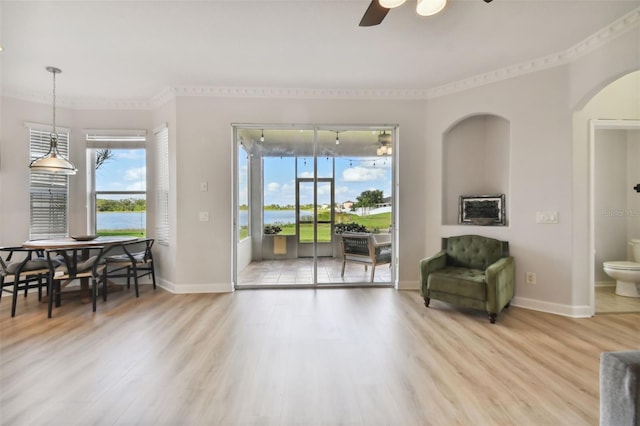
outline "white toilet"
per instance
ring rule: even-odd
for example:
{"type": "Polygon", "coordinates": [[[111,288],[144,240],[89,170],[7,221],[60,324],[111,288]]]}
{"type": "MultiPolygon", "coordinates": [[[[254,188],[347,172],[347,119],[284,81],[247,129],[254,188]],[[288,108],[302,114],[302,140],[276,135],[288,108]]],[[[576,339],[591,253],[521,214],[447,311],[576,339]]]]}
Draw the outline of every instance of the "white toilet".
{"type": "Polygon", "coordinates": [[[603,263],[603,269],[609,276],[617,281],[615,293],[620,296],[633,297],[640,297],[640,239],[632,239],[630,243],[632,247],[633,256],[635,261],[609,261],[603,263]]]}

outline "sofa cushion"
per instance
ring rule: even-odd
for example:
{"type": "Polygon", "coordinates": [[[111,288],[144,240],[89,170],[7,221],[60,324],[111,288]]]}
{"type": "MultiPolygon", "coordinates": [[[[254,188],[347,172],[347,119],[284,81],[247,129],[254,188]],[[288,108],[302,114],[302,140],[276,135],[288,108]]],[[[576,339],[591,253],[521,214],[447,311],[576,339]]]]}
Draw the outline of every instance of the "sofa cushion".
{"type": "Polygon", "coordinates": [[[435,291],[443,293],[455,294],[461,296],[482,301],[486,300],[486,287],[484,270],[474,269],[452,266],[448,266],[429,274],[427,286],[430,291],[435,291]]]}
{"type": "Polygon", "coordinates": [[[502,249],[502,242],[498,240],[476,235],[462,235],[464,236],[448,237],[446,249],[447,257],[447,265],[485,270],[491,264],[495,262],[504,255],[502,249]]]}

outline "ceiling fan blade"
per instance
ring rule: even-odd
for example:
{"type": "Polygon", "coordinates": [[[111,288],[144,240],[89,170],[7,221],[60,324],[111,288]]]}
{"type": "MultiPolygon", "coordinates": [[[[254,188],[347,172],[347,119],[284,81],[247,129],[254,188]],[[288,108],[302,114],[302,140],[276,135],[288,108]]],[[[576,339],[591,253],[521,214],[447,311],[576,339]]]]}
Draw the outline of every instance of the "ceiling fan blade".
{"type": "Polygon", "coordinates": [[[372,0],[361,20],[359,24],[360,27],[374,26],[380,24],[388,13],[389,9],[384,7],[379,4],[378,0],[372,0]]]}

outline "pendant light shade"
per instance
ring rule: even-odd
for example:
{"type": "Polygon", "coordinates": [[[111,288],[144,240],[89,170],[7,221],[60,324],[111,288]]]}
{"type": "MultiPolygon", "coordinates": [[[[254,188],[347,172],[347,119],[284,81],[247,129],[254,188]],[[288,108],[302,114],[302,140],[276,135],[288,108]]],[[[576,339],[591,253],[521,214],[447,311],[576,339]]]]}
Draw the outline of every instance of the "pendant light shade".
{"type": "Polygon", "coordinates": [[[424,16],[428,16],[433,15],[441,11],[446,6],[447,0],[418,0],[416,10],[419,15],[424,16]]]}
{"type": "Polygon", "coordinates": [[[394,8],[399,6],[403,4],[406,0],[379,0],[379,4],[384,7],[387,8],[394,8]]]}
{"type": "Polygon", "coordinates": [[[46,69],[53,74],[53,127],[52,132],[50,135],[50,144],[49,151],[43,156],[32,161],[29,166],[32,171],[44,173],[49,173],[67,175],[75,175],[77,171],[77,168],[63,156],[59,153],[57,145],[58,141],[58,135],[56,131],[55,88],[55,80],[56,74],[61,73],[60,69],[53,67],[47,67],[46,69]]]}

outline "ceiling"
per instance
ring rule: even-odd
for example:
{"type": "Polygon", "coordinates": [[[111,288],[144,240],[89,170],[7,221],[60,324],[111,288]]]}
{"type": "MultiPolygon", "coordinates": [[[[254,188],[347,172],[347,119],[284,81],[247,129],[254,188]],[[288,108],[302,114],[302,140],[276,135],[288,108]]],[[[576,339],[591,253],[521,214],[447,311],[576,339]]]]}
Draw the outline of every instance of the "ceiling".
{"type": "Polygon", "coordinates": [[[639,6],[640,1],[598,0],[496,0],[488,4],[481,0],[450,0],[444,11],[432,17],[421,17],[415,13],[415,0],[391,10],[381,25],[365,28],[357,26],[370,0],[302,0],[280,1],[267,0],[135,1],[2,1],[0,5],[1,89],[4,94],[29,98],[47,96],[51,91],[51,75],[44,68],[50,65],[63,70],[57,78],[57,93],[60,100],[148,100],[168,87],[231,87],[254,88],[426,90],[529,60],[565,51],[639,6]]]}

